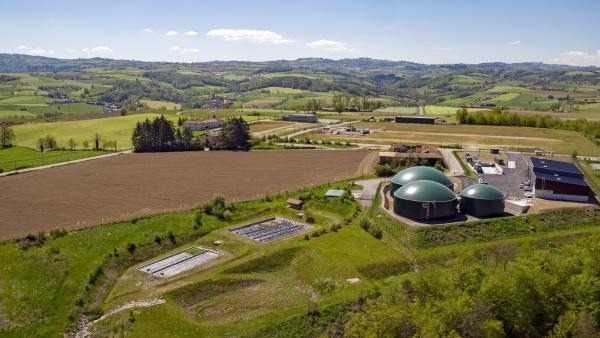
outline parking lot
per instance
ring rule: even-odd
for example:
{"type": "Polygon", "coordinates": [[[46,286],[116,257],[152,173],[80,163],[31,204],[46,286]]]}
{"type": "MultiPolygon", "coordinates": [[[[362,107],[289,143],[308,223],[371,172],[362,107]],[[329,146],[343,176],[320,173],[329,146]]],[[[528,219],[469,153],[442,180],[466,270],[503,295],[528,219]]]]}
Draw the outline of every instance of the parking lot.
{"type": "MultiPolygon", "coordinates": [[[[529,169],[525,159],[521,153],[515,152],[507,152],[508,162],[504,165],[499,166],[503,169],[503,175],[489,174],[479,174],[478,177],[482,178],[489,184],[498,188],[506,193],[508,198],[517,199],[524,198],[525,190],[520,188],[520,186],[523,182],[528,180],[529,174],[529,169]],[[512,167],[511,162],[514,162],[514,169],[512,167]]],[[[477,183],[476,179],[466,177],[462,177],[463,187],[477,183]]]]}

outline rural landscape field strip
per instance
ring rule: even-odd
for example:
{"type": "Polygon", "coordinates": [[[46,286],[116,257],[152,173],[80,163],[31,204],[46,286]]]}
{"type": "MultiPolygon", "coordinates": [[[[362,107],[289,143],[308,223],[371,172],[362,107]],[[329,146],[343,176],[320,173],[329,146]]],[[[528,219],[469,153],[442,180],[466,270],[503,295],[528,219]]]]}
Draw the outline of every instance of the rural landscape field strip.
{"type": "Polygon", "coordinates": [[[1,178],[0,187],[3,191],[4,201],[0,206],[0,239],[14,238],[38,231],[47,231],[56,227],[79,228],[174,210],[179,210],[192,207],[211,198],[216,194],[223,194],[228,201],[250,200],[266,194],[272,194],[363,175],[366,169],[374,164],[374,153],[367,151],[339,151],[300,150],[291,152],[275,151],[263,151],[239,153],[231,152],[204,152],[131,154],[1,178]]]}

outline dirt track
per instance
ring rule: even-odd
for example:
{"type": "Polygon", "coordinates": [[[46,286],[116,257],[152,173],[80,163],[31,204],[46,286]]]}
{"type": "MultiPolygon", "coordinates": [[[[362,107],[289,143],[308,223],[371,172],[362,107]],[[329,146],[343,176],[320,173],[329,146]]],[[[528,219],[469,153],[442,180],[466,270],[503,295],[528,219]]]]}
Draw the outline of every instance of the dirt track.
{"type": "Polygon", "coordinates": [[[373,169],[375,153],[367,151],[339,151],[296,150],[290,151],[225,152],[200,152],[145,154],[129,154],[40,171],[0,178],[0,189],[2,196],[0,207],[0,239],[14,238],[42,230],[47,231],[55,227],[79,228],[168,211],[190,208],[219,194],[223,194],[228,201],[250,200],[267,193],[273,194],[302,187],[363,175],[373,169]]]}

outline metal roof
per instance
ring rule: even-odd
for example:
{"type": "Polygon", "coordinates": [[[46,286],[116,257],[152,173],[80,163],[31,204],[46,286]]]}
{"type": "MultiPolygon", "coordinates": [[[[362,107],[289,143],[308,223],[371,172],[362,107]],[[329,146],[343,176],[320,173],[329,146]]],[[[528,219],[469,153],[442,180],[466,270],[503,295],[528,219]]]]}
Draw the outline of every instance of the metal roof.
{"type": "Polygon", "coordinates": [[[533,167],[533,171],[537,172],[556,173],[568,176],[578,177],[582,178],[583,174],[579,168],[573,163],[553,160],[549,160],[541,158],[535,157],[530,157],[530,161],[533,167]]]}
{"type": "Polygon", "coordinates": [[[588,185],[584,179],[580,178],[554,174],[542,172],[534,172],[535,178],[537,179],[549,181],[559,182],[563,183],[568,184],[583,186],[587,187],[588,185]]]}
{"type": "Polygon", "coordinates": [[[411,182],[403,186],[394,192],[394,197],[396,198],[420,202],[443,202],[456,200],[456,196],[452,190],[445,186],[437,182],[426,180],[420,180],[411,182]]]}
{"type": "Polygon", "coordinates": [[[397,174],[392,177],[391,181],[396,184],[400,185],[404,185],[411,182],[419,180],[427,180],[437,182],[445,186],[449,186],[453,184],[450,178],[440,171],[436,169],[431,167],[421,166],[414,166],[401,171],[397,174]]]}
{"type": "Polygon", "coordinates": [[[506,194],[497,188],[493,186],[485,184],[474,184],[462,190],[461,195],[463,197],[476,199],[489,200],[494,200],[503,199],[506,194]]]}

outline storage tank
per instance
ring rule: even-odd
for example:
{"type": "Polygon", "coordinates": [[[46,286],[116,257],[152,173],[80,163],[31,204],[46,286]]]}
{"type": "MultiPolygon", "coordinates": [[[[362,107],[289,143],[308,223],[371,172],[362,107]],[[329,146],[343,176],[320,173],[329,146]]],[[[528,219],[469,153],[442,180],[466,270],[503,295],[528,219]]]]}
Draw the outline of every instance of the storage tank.
{"type": "Polygon", "coordinates": [[[453,217],[457,215],[457,198],[453,191],[446,186],[437,182],[426,180],[420,180],[408,183],[397,189],[394,193],[394,212],[398,215],[412,219],[421,220],[429,220],[447,218],[453,217]]]}
{"type": "Polygon", "coordinates": [[[398,173],[392,177],[391,182],[391,188],[390,193],[393,195],[397,189],[408,183],[420,180],[427,180],[437,182],[447,187],[451,190],[453,189],[453,183],[451,179],[443,173],[435,168],[423,166],[415,166],[403,170],[398,173]]]}
{"type": "Polygon", "coordinates": [[[470,215],[477,217],[487,217],[500,216],[504,214],[506,194],[497,188],[493,186],[478,183],[467,187],[460,193],[461,199],[460,203],[461,207],[461,211],[470,215]]]}

